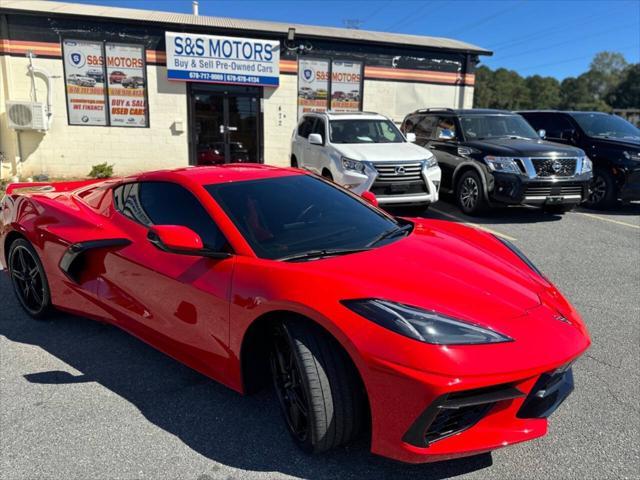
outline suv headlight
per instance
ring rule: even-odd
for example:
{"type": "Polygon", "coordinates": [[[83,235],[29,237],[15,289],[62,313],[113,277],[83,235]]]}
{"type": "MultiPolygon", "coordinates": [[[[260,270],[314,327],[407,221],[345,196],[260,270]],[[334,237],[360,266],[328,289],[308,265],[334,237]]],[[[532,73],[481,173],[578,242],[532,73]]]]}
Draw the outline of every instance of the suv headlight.
{"type": "Polygon", "coordinates": [[[581,156],[582,161],[582,165],[581,172],[582,174],[592,172],[593,168],[593,165],[591,160],[586,156],[582,157],[581,156]]]}
{"type": "Polygon", "coordinates": [[[385,300],[373,298],[369,299],[345,300],[340,302],[351,310],[365,318],[401,335],[430,344],[441,345],[465,345],[509,342],[513,340],[507,336],[486,328],[450,317],[436,312],[385,300]]]}
{"type": "Polygon", "coordinates": [[[428,169],[437,167],[438,165],[438,163],[436,158],[433,154],[431,157],[429,157],[423,161],[426,166],[428,169]]]}
{"type": "Polygon", "coordinates": [[[518,174],[522,173],[520,169],[515,161],[513,157],[505,157],[485,156],[484,159],[488,166],[491,171],[509,173],[514,173],[518,174]]]}
{"type": "Polygon", "coordinates": [[[637,151],[630,150],[626,151],[623,151],[623,155],[625,159],[630,160],[640,161],[640,151],[637,151]]]}
{"type": "Polygon", "coordinates": [[[342,164],[345,169],[348,170],[357,171],[355,172],[363,173],[365,169],[365,165],[363,162],[347,158],[348,157],[341,157],[342,164]]]}

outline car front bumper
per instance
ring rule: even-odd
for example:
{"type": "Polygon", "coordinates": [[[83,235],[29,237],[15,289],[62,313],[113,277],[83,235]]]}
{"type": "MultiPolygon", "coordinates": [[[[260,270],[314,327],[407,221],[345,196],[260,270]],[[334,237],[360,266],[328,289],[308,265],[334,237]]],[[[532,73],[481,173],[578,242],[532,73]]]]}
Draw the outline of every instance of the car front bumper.
{"type": "Polygon", "coordinates": [[[508,174],[498,174],[494,173],[492,185],[489,195],[490,200],[507,204],[556,205],[577,205],[588,199],[589,185],[592,177],[591,173],[564,178],[551,179],[547,178],[528,178],[520,175],[508,174]]]}

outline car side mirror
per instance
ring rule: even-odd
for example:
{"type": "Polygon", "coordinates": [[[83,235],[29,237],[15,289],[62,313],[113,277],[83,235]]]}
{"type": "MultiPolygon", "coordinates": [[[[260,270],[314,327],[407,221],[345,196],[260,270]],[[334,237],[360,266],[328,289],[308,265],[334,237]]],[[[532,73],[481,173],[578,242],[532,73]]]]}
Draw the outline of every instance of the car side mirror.
{"type": "Polygon", "coordinates": [[[321,135],[316,133],[313,133],[309,135],[308,140],[309,143],[315,145],[323,145],[323,139],[321,135]]]}
{"type": "Polygon", "coordinates": [[[416,134],[412,132],[408,132],[407,134],[406,132],[406,138],[408,142],[412,143],[416,142],[416,134]]]}
{"type": "Polygon", "coordinates": [[[196,232],[187,227],[178,225],[158,225],[150,227],[147,237],[150,242],[157,248],[168,253],[216,258],[228,258],[231,254],[224,252],[215,252],[205,248],[201,238],[196,232]]]}
{"type": "Polygon", "coordinates": [[[545,129],[541,129],[537,131],[538,135],[541,139],[545,139],[546,137],[546,131],[545,129]]]}
{"type": "Polygon", "coordinates": [[[444,129],[439,132],[438,137],[439,140],[443,140],[446,141],[455,139],[455,135],[454,132],[448,129],[444,129]]]}
{"type": "Polygon", "coordinates": [[[378,201],[376,195],[370,191],[366,191],[361,194],[362,198],[366,201],[372,205],[377,207],[378,205],[378,201]]]}
{"type": "Polygon", "coordinates": [[[560,138],[567,141],[574,141],[576,133],[577,132],[573,129],[566,129],[561,132],[560,138]]]}

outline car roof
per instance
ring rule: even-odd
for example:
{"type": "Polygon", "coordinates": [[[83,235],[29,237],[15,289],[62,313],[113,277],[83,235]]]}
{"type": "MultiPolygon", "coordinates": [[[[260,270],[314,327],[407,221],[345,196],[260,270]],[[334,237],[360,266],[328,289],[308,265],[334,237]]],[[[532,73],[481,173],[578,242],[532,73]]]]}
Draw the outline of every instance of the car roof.
{"type": "Polygon", "coordinates": [[[194,182],[201,185],[206,185],[222,183],[273,178],[296,175],[303,175],[306,173],[298,169],[278,167],[260,164],[248,163],[240,163],[236,164],[228,164],[216,166],[194,166],[168,170],[162,170],[150,172],[146,172],[129,178],[129,180],[145,181],[178,180],[182,179],[188,182],[194,182]]]}
{"type": "Polygon", "coordinates": [[[464,115],[473,115],[502,114],[509,115],[515,113],[509,110],[489,109],[463,109],[441,108],[426,108],[414,111],[412,114],[441,114],[464,115]]]}
{"type": "Polygon", "coordinates": [[[564,110],[555,110],[551,109],[549,110],[525,110],[514,112],[519,114],[526,113],[559,113],[566,114],[583,113],[594,114],[613,115],[612,113],[597,111],[586,111],[564,110]]]}
{"type": "Polygon", "coordinates": [[[374,112],[337,112],[329,110],[324,112],[309,112],[304,115],[310,115],[323,116],[332,119],[348,120],[357,119],[379,119],[388,120],[387,116],[374,112]]]}

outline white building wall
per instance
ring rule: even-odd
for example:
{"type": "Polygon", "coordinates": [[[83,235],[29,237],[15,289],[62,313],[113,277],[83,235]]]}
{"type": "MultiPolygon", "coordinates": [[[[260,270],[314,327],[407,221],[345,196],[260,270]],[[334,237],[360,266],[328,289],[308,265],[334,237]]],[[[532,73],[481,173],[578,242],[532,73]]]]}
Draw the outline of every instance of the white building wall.
{"type": "MultiPolygon", "coordinates": [[[[50,130],[45,133],[30,131],[17,132],[9,129],[6,121],[5,100],[30,100],[31,81],[27,73],[28,59],[19,57],[2,57],[0,77],[4,84],[2,89],[6,97],[0,104],[0,151],[4,152],[7,161],[15,167],[22,178],[44,173],[56,178],[87,176],[93,165],[106,162],[114,165],[114,174],[123,175],[148,170],[188,165],[187,109],[186,84],[166,81],[166,67],[147,66],[150,128],[140,128],[81,126],[68,126],[62,60],[34,58],[34,65],[47,71],[54,77],[53,84],[53,119],[50,130]],[[174,127],[175,121],[182,121],[185,132],[177,132],[174,127]]],[[[37,100],[45,102],[47,93],[45,81],[36,76],[37,100]]],[[[3,169],[5,178],[9,173],[7,169],[3,169]]]]}
{"type": "Polygon", "coordinates": [[[276,88],[264,88],[264,95],[263,113],[264,159],[266,164],[281,166],[290,166],[291,136],[297,124],[297,75],[280,75],[280,85],[276,88]]]}

